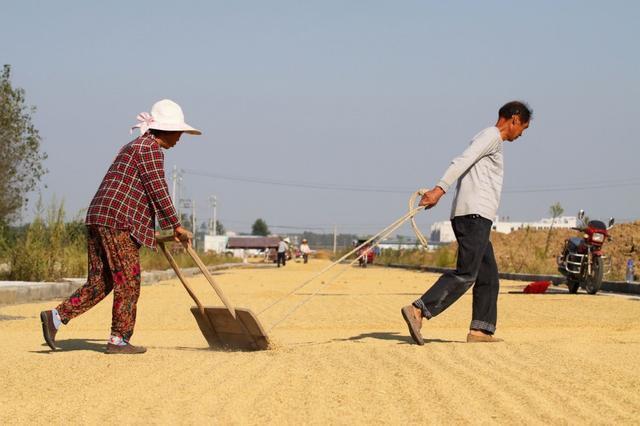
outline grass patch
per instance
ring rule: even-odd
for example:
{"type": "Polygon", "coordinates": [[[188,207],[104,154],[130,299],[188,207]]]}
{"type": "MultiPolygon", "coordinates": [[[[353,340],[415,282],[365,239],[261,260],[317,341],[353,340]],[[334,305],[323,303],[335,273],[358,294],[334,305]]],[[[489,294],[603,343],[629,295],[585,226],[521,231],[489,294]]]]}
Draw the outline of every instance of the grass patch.
{"type": "MultiPolygon", "coordinates": [[[[87,231],[84,223],[80,218],[70,222],[64,222],[65,214],[64,203],[53,201],[45,211],[40,200],[37,205],[35,218],[31,224],[20,227],[12,228],[4,226],[0,227],[0,262],[1,266],[0,279],[16,281],[56,281],[68,277],[86,277],[88,264],[87,255],[87,231]]],[[[163,270],[171,268],[163,254],[144,247],[140,250],[141,270],[163,270]]],[[[210,252],[204,253],[198,252],[205,265],[240,262],[242,260],[226,255],[220,255],[210,252]]],[[[196,266],[188,254],[177,244],[171,244],[172,255],[181,268],[196,266]]]]}

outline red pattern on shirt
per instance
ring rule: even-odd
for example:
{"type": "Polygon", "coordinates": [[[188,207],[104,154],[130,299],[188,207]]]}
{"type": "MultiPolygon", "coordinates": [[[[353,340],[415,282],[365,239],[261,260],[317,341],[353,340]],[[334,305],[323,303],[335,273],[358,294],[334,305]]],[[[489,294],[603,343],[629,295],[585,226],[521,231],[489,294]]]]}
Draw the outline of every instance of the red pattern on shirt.
{"type": "Polygon", "coordinates": [[[161,229],[175,229],[180,223],[168,191],[164,170],[164,155],[154,136],[148,132],[122,147],[106,174],[88,209],[86,220],[86,225],[99,225],[117,229],[128,229],[134,239],[141,244],[151,248],[155,248],[155,217],[157,213],[161,229]]]}

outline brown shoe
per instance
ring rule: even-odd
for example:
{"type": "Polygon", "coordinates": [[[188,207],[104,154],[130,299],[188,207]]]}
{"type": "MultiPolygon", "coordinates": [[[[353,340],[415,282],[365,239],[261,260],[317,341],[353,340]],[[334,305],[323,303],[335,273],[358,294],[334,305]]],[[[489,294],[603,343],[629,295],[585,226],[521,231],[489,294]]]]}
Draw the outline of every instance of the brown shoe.
{"type": "Polygon", "coordinates": [[[415,318],[413,313],[413,309],[414,309],[412,305],[407,305],[401,309],[402,316],[407,324],[411,336],[415,343],[419,345],[424,345],[424,341],[420,331],[421,325],[419,319],[415,318]]]}
{"type": "Polygon", "coordinates": [[[57,331],[53,321],[53,314],[51,310],[46,311],[42,311],[40,314],[42,325],[43,335],[46,343],[52,350],[56,350],[57,348],[55,345],[55,338],[57,331]]]}
{"type": "Polygon", "coordinates": [[[497,338],[492,335],[486,334],[480,335],[476,335],[469,333],[467,336],[467,342],[470,343],[493,343],[502,342],[505,340],[498,338],[497,338]]]}
{"type": "Polygon", "coordinates": [[[146,352],[148,350],[144,347],[140,346],[135,346],[128,343],[125,345],[115,345],[108,342],[105,353],[108,354],[141,354],[146,352]]]}

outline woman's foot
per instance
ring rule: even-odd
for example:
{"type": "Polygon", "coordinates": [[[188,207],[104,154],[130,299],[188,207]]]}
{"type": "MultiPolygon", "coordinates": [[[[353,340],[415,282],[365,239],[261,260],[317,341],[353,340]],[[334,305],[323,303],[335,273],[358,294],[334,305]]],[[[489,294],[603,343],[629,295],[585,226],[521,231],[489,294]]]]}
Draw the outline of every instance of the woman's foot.
{"type": "Polygon", "coordinates": [[[44,339],[47,344],[52,350],[56,350],[57,348],[55,345],[55,337],[57,332],[57,328],[54,321],[53,313],[50,309],[46,311],[42,311],[40,314],[44,339]]]}
{"type": "Polygon", "coordinates": [[[146,348],[141,346],[135,346],[128,343],[123,345],[119,345],[110,343],[107,343],[105,354],[141,354],[146,352],[146,348]]]}

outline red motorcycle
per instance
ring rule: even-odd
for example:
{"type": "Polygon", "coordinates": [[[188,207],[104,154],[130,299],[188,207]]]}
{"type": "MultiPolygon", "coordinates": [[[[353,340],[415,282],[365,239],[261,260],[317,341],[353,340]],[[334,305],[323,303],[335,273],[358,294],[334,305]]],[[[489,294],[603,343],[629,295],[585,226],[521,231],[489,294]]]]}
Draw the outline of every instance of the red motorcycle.
{"type": "Polygon", "coordinates": [[[614,218],[610,218],[608,225],[598,220],[592,220],[585,224],[584,211],[580,210],[578,217],[581,226],[571,228],[582,233],[582,237],[573,237],[566,240],[561,254],[557,259],[559,272],[567,278],[567,285],[570,293],[576,293],[581,286],[590,294],[596,294],[601,288],[603,276],[611,270],[611,259],[605,255],[602,249],[604,242],[612,240],[609,233],[614,224],[614,218]]]}

